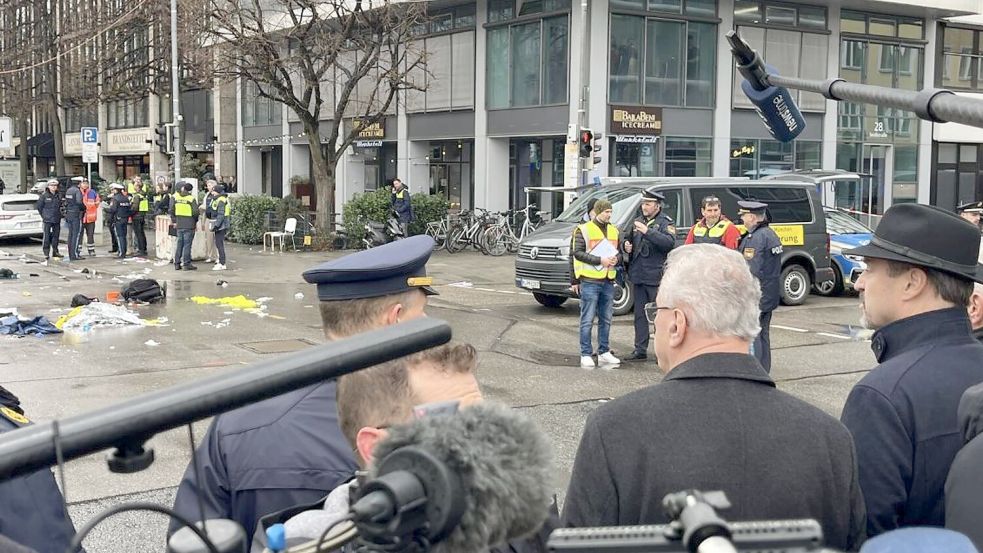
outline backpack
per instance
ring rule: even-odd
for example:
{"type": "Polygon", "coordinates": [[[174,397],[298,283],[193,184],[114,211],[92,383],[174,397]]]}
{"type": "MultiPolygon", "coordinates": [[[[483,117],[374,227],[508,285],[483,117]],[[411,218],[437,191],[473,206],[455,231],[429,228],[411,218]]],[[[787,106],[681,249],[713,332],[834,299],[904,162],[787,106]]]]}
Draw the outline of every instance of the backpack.
{"type": "Polygon", "coordinates": [[[128,301],[136,301],[150,303],[156,303],[164,300],[165,294],[160,284],[155,279],[137,279],[124,286],[121,290],[121,294],[124,299],[128,301]]]}
{"type": "Polygon", "coordinates": [[[71,301],[71,307],[78,307],[88,305],[94,301],[98,301],[98,299],[88,297],[82,294],[76,294],[71,301]]]}

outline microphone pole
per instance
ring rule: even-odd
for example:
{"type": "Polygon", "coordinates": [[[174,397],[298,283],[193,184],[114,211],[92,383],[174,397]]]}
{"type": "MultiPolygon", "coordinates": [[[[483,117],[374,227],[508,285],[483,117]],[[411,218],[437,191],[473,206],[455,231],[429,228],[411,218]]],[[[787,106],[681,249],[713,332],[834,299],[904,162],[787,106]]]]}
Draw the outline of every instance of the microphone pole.
{"type": "Polygon", "coordinates": [[[926,88],[919,91],[912,91],[848,82],[841,78],[834,78],[822,81],[781,76],[759,64],[748,68],[747,72],[741,67],[756,58],[756,54],[735,31],[728,31],[726,35],[739,68],[747,80],[749,72],[770,86],[818,93],[831,100],[861,103],[895,108],[912,112],[921,119],[939,123],[952,122],[983,128],[983,100],[958,95],[946,89],[926,88]]]}
{"type": "Polygon", "coordinates": [[[210,377],[145,394],[99,410],[64,419],[36,424],[0,434],[0,481],[48,467],[58,463],[58,453],[66,461],[108,448],[117,448],[108,460],[113,472],[134,472],[147,467],[153,460],[153,449],[144,450],[143,443],[155,434],[255,402],[446,343],[451,339],[451,329],[446,322],[432,318],[420,318],[336,341],[210,377]]]}

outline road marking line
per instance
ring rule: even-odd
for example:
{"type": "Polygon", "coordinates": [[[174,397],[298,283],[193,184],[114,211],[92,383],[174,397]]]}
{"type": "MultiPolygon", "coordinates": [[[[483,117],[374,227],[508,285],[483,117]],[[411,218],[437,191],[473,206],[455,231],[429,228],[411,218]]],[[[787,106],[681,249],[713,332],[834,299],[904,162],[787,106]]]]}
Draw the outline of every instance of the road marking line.
{"type": "Polygon", "coordinates": [[[486,288],[479,287],[475,287],[472,289],[477,290],[489,292],[497,292],[497,290],[486,288]]]}
{"type": "Polygon", "coordinates": [[[792,327],[785,326],[772,324],[771,327],[796,332],[802,333],[806,333],[810,332],[809,330],[792,327]]]}
{"type": "Polygon", "coordinates": [[[845,340],[853,340],[853,338],[849,336],[846,336],[842,335],[823,332],[817,332],[816,334],[823,336],[845,340]]]}

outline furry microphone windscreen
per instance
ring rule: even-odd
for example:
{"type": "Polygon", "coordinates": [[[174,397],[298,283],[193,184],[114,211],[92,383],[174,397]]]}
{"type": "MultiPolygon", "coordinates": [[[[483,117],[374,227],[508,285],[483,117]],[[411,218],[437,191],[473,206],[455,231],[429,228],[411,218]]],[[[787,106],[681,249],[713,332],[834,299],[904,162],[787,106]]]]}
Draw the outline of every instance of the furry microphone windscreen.
{"type": "MultiPolygon", "coordinates": [[[[455,415],[431,416],[391,429],[386,440],[376,446],[373,457],[381,460],[400,447],[417,446],[433,454],[461,478],[466,509],[459,525],[441,542],[432,548],[433,553],[482,553],[492,546],[530,535],[540,529],[548,516],[552,498],[552,453],[546,437],[534,422],[526,416],[508,407],[490,402],[485,402],[463,409],[455,415]]],[[[376,476],[374,467],[371,476],[376,476]]]]}

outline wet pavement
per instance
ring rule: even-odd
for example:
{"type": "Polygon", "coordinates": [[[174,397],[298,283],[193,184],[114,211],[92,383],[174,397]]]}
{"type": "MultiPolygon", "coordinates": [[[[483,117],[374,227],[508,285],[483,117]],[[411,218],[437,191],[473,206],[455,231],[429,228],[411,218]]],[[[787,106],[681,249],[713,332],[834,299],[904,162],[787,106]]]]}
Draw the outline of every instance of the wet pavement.
{"type": "MultiPolygon", "coordinates": [[[[142,319],[166,319],[158,326],[92,330],[88,333],[19,338],[0,336],[0,382],[21,397],[28,415],[37,421],[74,415],[133,396],[271,358],[278,351],[323,342],[314,288],[300,278],[302,270],[339,253],[262,253],[259,247],[229,245],[230,271],[213,272],[202,262],[198,271],[175,271],[168,265],[106,257],[41,265],[37,243],[0,241],[0,265],[21,274],[21,279],[0,282],[0,308],[14,306],[25,316],[45,315],[53,321],[68,311],[73,294],[102,297],[123,285],[118,275],[149,276],[166,285],[168,296],[165,303],[135,308],[142,319]],[[265,298],[265,310],[255,313],[189,301],[192,296],[220,297],[241,295],[252,299],[265,298]]],[[[539,421],[553,442],[558,463],[555,486],[562,495],[586,416],[600,403],[662,379],[655,361],[624,365],[623,370],[580,370],[577,342],[579,307],[573,300],[554,310],[539,306],[528,293],[513,288],[511,257],[493,258],[470,252],[454,255],[436,252],[428,266],[441,294],[432,298],[428,312],[451,323],[455,339],[473,343],[480,353],[478,376],[486,397],[518,407],[539,421]]],[[[864,332],[856,331],[856,298],[813,298],[804,306],[778,309],[772,325],[774,375],[780,387],[837,416],[851,386],[874,364],[864,332]]],[[[169,505],[190,455],[186,428],[157,435],[151,442],[158,460],[147,470],[126,476],[108,473],[103,452],[66,464],[67,497],[77,526],[107,506],[127,500],[153,500],[169,505]]],[[[85,543],[89,552],[161,551],[164,537],[164,517],[136,514],[115,516],[94,532],[85,543]]],[[[612,350],[626,354],[632,350],[632,318],[618,317],[612,329],[612,350]]],[[[196,423],[195,434],[200,439],[208,423],[196,423]]]]}

